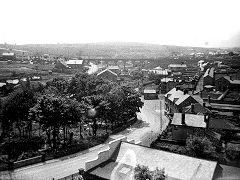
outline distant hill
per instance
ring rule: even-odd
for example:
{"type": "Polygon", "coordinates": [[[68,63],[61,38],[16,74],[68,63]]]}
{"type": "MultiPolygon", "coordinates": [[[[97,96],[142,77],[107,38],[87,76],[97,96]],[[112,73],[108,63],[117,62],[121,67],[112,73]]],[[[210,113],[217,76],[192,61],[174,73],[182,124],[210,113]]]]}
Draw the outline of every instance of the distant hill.
{"type": "Polygon", "coordinates": [[[15,49],[19,49],[29,51],[32,55],[37,54],[52,54],[57,56],[61,55],[65,57],[81,57],[95,59],[93,58],[114,59],[155,59],[163,57],[167,57],[173,55],[185,54],[189,54],[193,52],[207,52],[210,50],[214,50],[214,48],[190,47],[173,46],[152,44],[142,43],[126,42],[103,42],[101,43],[74,44],[37,44],[15,45],[6,45],[0,44],[0,47],[5,47],[15,49]]]}

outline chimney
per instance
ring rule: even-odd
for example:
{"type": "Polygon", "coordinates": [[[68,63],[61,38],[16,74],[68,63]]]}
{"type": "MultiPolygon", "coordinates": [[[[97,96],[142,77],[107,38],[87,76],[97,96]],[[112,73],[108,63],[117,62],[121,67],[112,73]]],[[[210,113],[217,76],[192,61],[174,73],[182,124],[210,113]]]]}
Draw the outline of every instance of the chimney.
{"type": "Polygon", "coordinates": [[[184,95],[188,94],[188,90],[185,89],[183,92],[184,92],[184,95]]]}
{"type": "Polygon", "coordinates": [[[203,103],[203,107],[206,107],[206,103],[204,101],[203,103]]]}
{"type": "Polygon", "coordinates": [[[204,117],[204,121],[206,124],[206,129],[210,128],[209,127],[209,118],[205,113],[204,117]]]}
{"type": "Polygon", "coordinates": [[[181,121],[182,125],[186,125],[185,122],[185,113],[182,113],[182,117],[181,121]]]}
{"type": "Polygon", "coordinates": [[[191,103],[191,113],[194,113],[194,103],[191,103]]]}
{"type": "Polygon", "coordinates": [[[211,101],[210,96],[209,94],[208,96],[208,103],[210,104],[211,101]]]}

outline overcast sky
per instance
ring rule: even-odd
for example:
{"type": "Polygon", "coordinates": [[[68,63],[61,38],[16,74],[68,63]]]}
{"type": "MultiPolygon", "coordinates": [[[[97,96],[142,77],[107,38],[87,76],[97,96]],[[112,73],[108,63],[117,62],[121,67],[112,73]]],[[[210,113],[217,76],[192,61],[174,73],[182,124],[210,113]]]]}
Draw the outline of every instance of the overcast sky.
{"type": "Polygon", "coordinates": [[[0,43],[24,44],[37,43],[85,43],[114,41],[129,42],[142,42],[160,44],[192,46],[240,46],[240,1],[238,0],[1,0],[1,6],[0,15],[1,19],[0,34],[0,43]]]}

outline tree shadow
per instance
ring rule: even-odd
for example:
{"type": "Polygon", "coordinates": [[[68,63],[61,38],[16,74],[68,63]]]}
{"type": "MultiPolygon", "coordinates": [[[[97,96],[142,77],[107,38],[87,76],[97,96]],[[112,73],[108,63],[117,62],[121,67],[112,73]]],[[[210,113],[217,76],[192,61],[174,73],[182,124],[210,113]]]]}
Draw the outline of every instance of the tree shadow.
{"type": "Polygon", "coordinates": [[[138,128],[149,127],[150,123],[144,122],[146,121],[138,120],[137,119],[136,123],[135,123],[130,127],[133,128],[138,128]]]}

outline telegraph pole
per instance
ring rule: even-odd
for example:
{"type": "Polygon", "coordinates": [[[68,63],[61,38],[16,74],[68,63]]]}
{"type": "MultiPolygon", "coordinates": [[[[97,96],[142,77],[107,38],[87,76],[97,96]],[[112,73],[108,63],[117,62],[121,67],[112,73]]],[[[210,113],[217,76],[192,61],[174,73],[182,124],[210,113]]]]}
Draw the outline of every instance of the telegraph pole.
{"type": "Polygon", "coordinates": [[[162,103],[160,99],[160,129],[162,133],[162,103]]]}

